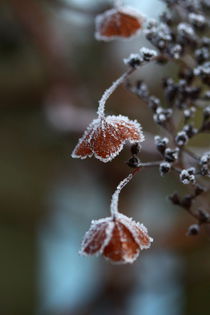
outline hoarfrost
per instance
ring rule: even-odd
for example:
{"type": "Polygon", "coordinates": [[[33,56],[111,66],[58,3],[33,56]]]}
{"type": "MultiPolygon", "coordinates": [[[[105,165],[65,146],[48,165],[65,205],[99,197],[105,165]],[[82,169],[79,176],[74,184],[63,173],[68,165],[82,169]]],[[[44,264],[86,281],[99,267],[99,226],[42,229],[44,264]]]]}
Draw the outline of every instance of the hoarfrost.
{"type": "Polygon", "coordinates": [[[104,116],[105,104],[107,100],[111,95],[117,88],[127,77],[129,74],[129,72],[126,72],[115,81],[113,83],[104,93],[99,101],[99,106],[97,112],[97,113],[99,117],[103,117],[104,116]]]}
{"type": "Polygon", "coordinates": [[[139,54],[129,54],[131,55],[127,58],[124,58],[123,60],[126,65],[130,65],[132,67],[140,66],[143,61],[139,54]]]}
{"type": "Polygon", "coordinates": [[[192,168],[182,170],[180,174],[180,179],[182,183],[186,185],[186,184],[195,183],[195,168],[192,167],[192,168]]]}
{"type": "Polygon", "coordinates": [[[149,62],[150,60],[156,56],[157,56],[157,52],[155,50],[149,49],[145,47],[142,47],[140,50],[140,56],[141,60],[146,61],[144,62],[149,62]]]}
{"type": "Polygon", "coordinates": [[[115,216],[118,212],[118,207],[119,195],[123,187],[132,179],[133,175],[131,174],[129,174],[127,178],[126,178],[122,181],[121,181],[117,187],[115,192],[114,193],[112,197],[111,204],[111,212],[112,216],[115,216]]]}

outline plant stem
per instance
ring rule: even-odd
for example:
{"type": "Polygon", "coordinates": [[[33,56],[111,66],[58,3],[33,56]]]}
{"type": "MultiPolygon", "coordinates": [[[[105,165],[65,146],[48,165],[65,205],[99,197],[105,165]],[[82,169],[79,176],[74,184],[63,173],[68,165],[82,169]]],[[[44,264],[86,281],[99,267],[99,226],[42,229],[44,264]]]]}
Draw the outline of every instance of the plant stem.
{"type": "Polygon", "coordinates": [[[133,73],[136,69],[137,68],[130,68],[129,70],[124,73],[115,81],[112,84],[104,93],[99,101],[99,105],[98,108],[97,113],[100,118],[103,118],[104,116],[105,106],[106,102],[111,95],[117,88],[120,84],[124,82],[126,78],[133,73]]]}

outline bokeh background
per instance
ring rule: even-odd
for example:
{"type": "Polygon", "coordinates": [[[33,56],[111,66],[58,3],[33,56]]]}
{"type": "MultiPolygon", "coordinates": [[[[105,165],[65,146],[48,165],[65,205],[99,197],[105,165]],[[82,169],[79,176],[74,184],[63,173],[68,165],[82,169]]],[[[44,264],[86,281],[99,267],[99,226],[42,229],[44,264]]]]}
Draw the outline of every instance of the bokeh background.
{"type": "MultiPolygon", "coordinates": [[[[182,210],[172,206],[166,198],[174,189],[183,190],[175,176],[160,177],[157,169],[144,170],[122,191],[119,208],[126,214],[145,224],[155,240],[150,250],[144,251],[132,266],[113,266],[100,257],[83,257],[78,254],[82,238],[92,219],[108,216],[111,196],[117,185],[130,171],[124,162],[130,157],[128,146],[112,163],[104,164],[94,159],[88,159],[83,161],[71,159],[70,154],[86,126],[94,118],[98,100],[104,91],[125,69],[122,59],[145,45],[151,47],[142,35],[134,39],[107,43],[97,42],[94,38],[94,17],[111,6],[111,2],[88,0],[7,0],[0,3],[0,183],[0,254],[0,314],[5,315],[116,315],[186,315],[209,314],[210,282],[210,254],[208,233],[192,239],[185,236],[187,228],[194,221],[182,210]]],[[[107,104],[107,112],[120,113],[139,120],[142,124],[147,136],[142,148],[141,159],[147,161],[159,158],[154,148],[153,137],[158,131],[152,121],[151,113],[137,98],[121,86],[111,97],[107,104]]],[[[175,68],[171,65],[161,66],[149,65],[133,75],[132,80],[144,78],[155,96],[161,97],[160,83],[163,76],[173,74],[175,68]]],[[[164,4],[157,0],[129,0],[125,3],[139,9],[147,16],[157,18],[164,9],[164,4]]]]}

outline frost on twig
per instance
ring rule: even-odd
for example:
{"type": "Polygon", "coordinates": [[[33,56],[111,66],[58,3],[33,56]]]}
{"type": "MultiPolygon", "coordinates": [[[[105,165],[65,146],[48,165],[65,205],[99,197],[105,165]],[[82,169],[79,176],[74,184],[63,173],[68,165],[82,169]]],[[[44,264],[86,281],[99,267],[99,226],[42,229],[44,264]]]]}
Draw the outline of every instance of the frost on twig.
{"type": "Polygon", "coordinates": [[[133,178],[133,174],[129,174],[128,177],[127,177],[122,181],[120,183],[117,187],[115,192],[114,193],[112,197],[111,206],[111,213],[114,218],[115,216],[118,212],[118,207],[119,195],[124,186],[128,184],[126,183],[130,183],[128,182],[133,178]]]}

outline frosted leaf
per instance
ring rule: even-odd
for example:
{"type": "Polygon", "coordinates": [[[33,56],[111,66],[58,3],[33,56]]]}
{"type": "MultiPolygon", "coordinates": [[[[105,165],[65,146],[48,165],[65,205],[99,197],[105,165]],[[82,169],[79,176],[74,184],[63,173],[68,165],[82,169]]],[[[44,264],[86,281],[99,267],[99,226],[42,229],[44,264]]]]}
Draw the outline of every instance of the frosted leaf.
{"type": "Polygon", "coordinates": [[[95,254],[97,255],[102,254],[104,248],[108,243],[110,240],[114,226],[114,224],[111,218],[112,217],[110,217],[102,219],[93,221],[91,223],[90,229],[86,233],[83,240],[81,247],[80,254],[87,255],[91,255],[95,254]]]}
{"type": "Polygon", "coordinates": [[[122,224],[124,224],[131,233],[133,236],[135,240],[140,247],[141,250],[146,249],[148,249],[153,241],[153,238],[149,237],[147,228],[141,223],[137,222],[131,218],[126,216],[121,213],[118,213],[118,218],[122,224]]]}
{"type": "Polygon", "coordinates": [[[100,118],[95,119],[88,127],[83,136],[79,141],[72,154],[72,158],[79,158],[83,159],[87,157],[95,156],[95,157],[103,162],[109,162],[119,154],[126,142],[133,143],[140,142],[144,141],[144,136],[141,129],[141,125],[137,121],[133,120],[129,120],[128,117],[120,115],[116,116],[112,115],[100,119],[100,118]]]}
{"type": "Polygon", "coordinates": [[[110,217],[98,220],[92,222],[89,231],[85,235],[82,245],[80,253],[84,255],[91,255],[95,254],[97,255],[101,254],[102,255],[113,263],[121,264],[132,263],[136,260],[141,250],[145,249],[150,247],[152,240],[149,236],[147,230],[143,224],[137,223],[133,220],[124,215],[117,213],[115,217],[110,217]]]}
{"type": "Polygon", "coordinates": [[[137,11],[132,8],[123,6],[119,6],[110,10],[105,11],[104,13],[97,16],[95,22],[96,28],[95,37],[97,40],[108,41],[115,39],[124,38],[128,38],[138,34],[138,33],[142,28],[142,26],[144,19],[141,13],[137,11]]]}

